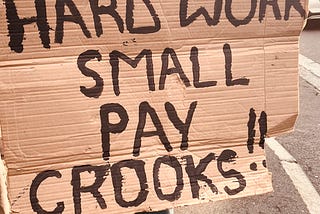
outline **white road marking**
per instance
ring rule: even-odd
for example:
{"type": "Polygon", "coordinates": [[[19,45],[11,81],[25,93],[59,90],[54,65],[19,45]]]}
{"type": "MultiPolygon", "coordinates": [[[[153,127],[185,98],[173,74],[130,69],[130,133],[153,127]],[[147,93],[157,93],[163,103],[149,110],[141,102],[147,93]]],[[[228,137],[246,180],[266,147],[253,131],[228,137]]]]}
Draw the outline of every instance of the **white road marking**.
{"type": "Polygon", "coordinates": [[[320,90],[320,64],[317,63],[305,56],[300,54],[299,57],[299,65],[300,71],[299,73],[301,77],[314,86],[319,90],[320,90]]]}
{"type": "Polygon", "coordinates": [[[320,198],[319,194],[314,187],[300,166],[288,151],[283,148],[281,144],[273,138],[267,138],[266,141],[267,146],[278,156],[283,167],[286,173],[287,173],[301,196],[302,199],[306,205],[310,213],[311,214],[319,214],[320,210],[320,198]]]}

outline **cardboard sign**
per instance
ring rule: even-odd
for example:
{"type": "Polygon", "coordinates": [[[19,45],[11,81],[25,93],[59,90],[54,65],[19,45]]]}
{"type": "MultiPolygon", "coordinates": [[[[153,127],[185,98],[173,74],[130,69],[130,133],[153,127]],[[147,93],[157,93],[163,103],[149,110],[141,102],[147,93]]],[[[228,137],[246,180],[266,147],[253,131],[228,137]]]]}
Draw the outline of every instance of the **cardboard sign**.
{"type": "Polygon", "coordinates": [[[179,0],[143,0],[109,1],[87,0],[34,0],[5,0],[1,6],[0,99],[0,116],[2,132],[2,154],[7,173],[7,186],[2,186],[3,210],[21,213],[129,213],[159,210],[178,206],[265,193],[272,190],[271,177],[266,168],[264,153],[264,138],[292,130],[298,113],[298,38],[304,22],[305,10],[305,0],[258,1],[228,0],[179,0]]]}

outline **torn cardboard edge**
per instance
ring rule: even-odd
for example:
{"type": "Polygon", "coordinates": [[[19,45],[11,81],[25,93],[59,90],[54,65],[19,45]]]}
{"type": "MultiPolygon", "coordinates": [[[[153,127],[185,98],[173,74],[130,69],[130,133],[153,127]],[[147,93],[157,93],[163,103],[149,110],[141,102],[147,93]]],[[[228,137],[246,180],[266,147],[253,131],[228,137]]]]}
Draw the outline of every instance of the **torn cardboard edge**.
{"type": "Polygon", "coordinates": [[[7,169],[5,165],[4,161],[1,157],[0,164],[0,192],[1,190],[0,197],[0,214],[9,214],[10,212],[10,204],[8,196],[7,181],[7,169]]]}
{"type": "Polygon", "coordinates": [[[3,149],[2,134],[1,125],[0,128],[0,214],[9,214],[10,212],[10,202],[8,196],[8,189],[7,182],[8,184],[7,175],[8,170],[5,163],[5,162],[3,158],[3,149]]]}

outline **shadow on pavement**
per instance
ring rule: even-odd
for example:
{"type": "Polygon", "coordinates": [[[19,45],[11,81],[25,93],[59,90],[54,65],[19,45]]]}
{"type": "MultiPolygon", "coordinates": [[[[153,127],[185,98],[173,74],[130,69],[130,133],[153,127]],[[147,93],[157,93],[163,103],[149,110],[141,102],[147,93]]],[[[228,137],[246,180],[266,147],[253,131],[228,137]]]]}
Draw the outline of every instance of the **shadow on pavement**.
{"type": "Polygon", "coordinates": [[[313,31],[320,30],[320,16],[318,17],[312,17],[308,18],[305,26],[304,30],[309,31],[313,31]]]}

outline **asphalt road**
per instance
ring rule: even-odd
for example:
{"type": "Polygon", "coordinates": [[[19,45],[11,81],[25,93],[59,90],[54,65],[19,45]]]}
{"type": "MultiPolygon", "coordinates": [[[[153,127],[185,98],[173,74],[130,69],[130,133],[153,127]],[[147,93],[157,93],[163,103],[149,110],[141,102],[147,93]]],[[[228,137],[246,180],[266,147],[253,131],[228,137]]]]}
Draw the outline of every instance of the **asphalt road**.
{"type": "MultiPolygon", "coordinates": [[[[278,141],[294,156],[309,178],[318,192],[320,193],[320,156],[319,154],[320,148],[320,96],[319,91],[303,81],[301,81],[300,88],[300,114],[294,132],[283,137],[279,137],[278,141]]],[[[313,20],[311,27],[310,24],[308,30],[304,30],[301,35],[300,42],[300,54],[305,56],[320,64],[320,19],[316,20],[313,20]]],[[[318,81],[320,81],[319,77],[318,81]]]]}
{"type": "MultiPolygon", "coordinates": [[[[234,199],[198,205],[188,206],[174,209],[174,214],[199,214],[224,213],[229,214],[234,213],[259,214],[268,213],[276,214],[280,213],[285,214],[294,214],[309,213],[307,208],[296,188],[293,184],[291,180],[282,167],[278,158],[270,149],[266,148],[267,164],[268,169],[272,172],[273,178],[273,184],[274,192],[262,195],[249,197],[238,199],[234,199]]],[[[318,192],[320,192],[320,154],[319,156],[320,146],[320,92],[301,78],[300,81],[300,110],[299,115],[294,132],[277,138],[280,144],[295,158],[318,192]]],[[[320,21],[313,21],[307,25],[307,30],[302,32],[300,42],[300,53],[316,62],[320,63],[320,21]]]]}
{"type": "Polygon", "coordinates": [[[320,63],[320,19],[317,19],[313,20],[308,20],[305,29],[301,34],[299,46],[300,46],[300,53],[316,62],[320,63]]]}
{"type": "Polygon", "coordinates": [[[318,192],[320,193],[320,157],[319,153],[320,149],[320,105],[320,96],[319,91],[303,81],[301,81],[300,88],[300,114],[294,132],[283,137],[279,137],[278,140],[287,151],[293,156],[294,156],[299,164],[303,169],[318,192]]]}

